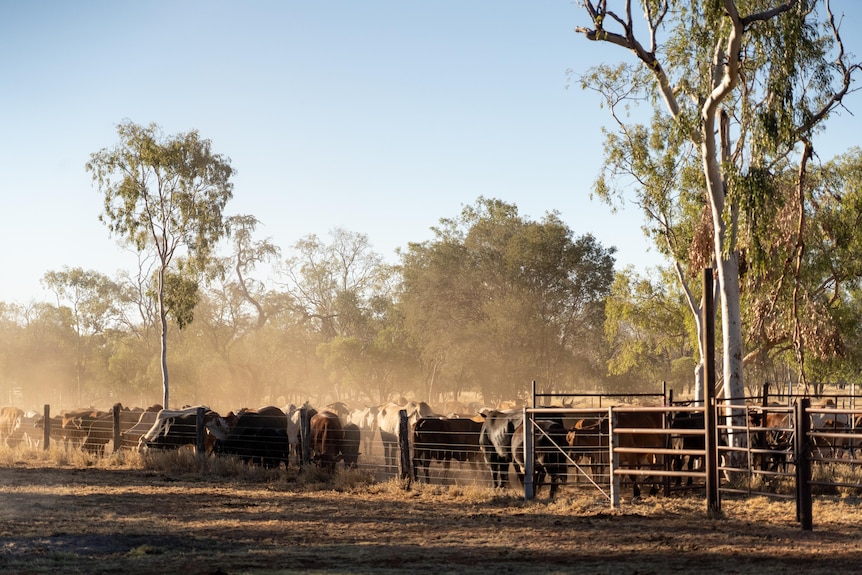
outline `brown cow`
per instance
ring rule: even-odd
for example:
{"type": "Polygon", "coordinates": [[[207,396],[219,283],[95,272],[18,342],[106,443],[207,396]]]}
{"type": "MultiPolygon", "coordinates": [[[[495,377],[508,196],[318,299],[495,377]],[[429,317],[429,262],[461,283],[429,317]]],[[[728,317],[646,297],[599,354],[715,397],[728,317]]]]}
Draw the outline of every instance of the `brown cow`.
{"type": "Polygon", "coordinates": [[[336,463],[341,459],[344,439],[344,433],[340,418],[337,414],[327,411],[322,411],[312,416],[310,423],[310,435],[313,460],[321,467],[331,472],[334,471],[336,463]]]}
{"type": "Polygon", "coordinates": [[[788,458],[793,446],[793,416],[785,407],[779,404],[771,404],[765,407],[749,406],[748,417],[751,434],[750,444],[757,450],[763,451],[755,454],[759,461],[760,470],[777,471],[786,471],[788,458]]]}
{"type": "Polygon", "coordinates": [[[86,449],[95,453],[104,450],[104,443],[100,443],[106,425],[112,429],[112,414],[109,412],[88,408],[68,411],[61,413],[62,421],[62,427],[66,442],[74,447],[84,447],[93,425],[97,420],[102,420],[96,427],[93,441],[86,445],[86,449]],[[107,423],[103,420],[106,416],[108,418],[107,423]]]}
{"type": "Polygon", "coordinates": [[[12,447],[9,440],[20,424],[20,419],[24,416],[24,411],[15,407],[0,407],[0,444],[12,447]]]}
{"type": "MultiPolygon", "coordinates": [[[[618,452],[619,465],[623,468],[634,469],[660,467],[663,463],[663,456],[649,451],[651,449],[663,449],[665,445],[665,436],[661,434],[643,433],[638,432],[616,434],[616,446],[625,449],[645,449],[645,453],[618,452]]],[[[609,453],[609,428],[607,416],[595,419],[586,420],[570,429],[567,435],[567,441],[576,453],[597,453],[595,461],[602,466],[607,465],[609,453]]],[[[616,428],[643,429],[661,429],[663,425],[663,413],[656,411],[621,411],[616,414],[617,418],[616,428]]],[[[629,475],[633,485],[633,497],[640,497],[639,475],[629,475]]],[[[657,485],[652,485],[651,494],[657,493],[657,485]]]]}

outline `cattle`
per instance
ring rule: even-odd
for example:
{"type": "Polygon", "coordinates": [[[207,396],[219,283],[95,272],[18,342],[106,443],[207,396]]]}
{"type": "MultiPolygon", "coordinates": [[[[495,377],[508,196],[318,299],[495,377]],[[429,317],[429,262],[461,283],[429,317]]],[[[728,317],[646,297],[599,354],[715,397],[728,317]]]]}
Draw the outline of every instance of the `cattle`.
{"type": "Polygon", "coordinates": [[[218,455],[228,455],[237,457],[246,463],[259,464],[269,468],[276,468],[283,462],[287,467],[290,451],[287,429],[287,416],[279,407],[269,406],[255,410],[241,410],[236,416],[235,422],[230,425],[227,434],[223,437],[216,438],[213,447],[213,452],[218,455]]]}
{"type": "Polygon", "coordinates": [[[114,416],[112,412],[108,411],[102,411],[92,414],[95,416],[89,424],[82,446],[83,450],[94,454],[101,455],[105,454],[106,445],[113,440],[114,434],[114,416]]]}
{"type": "Polygon", "coordinates": [[[74,448],[79,447],[95,454],[100,454],[104,452],[104,445],[112,438],[113,422],[113,417],[111,412],[95,409],[85,408],[72,410],[61,413],[62,423],[61,423],[67,446],[70,445],[74,448]],[[88,442],[92,427],[94,437],[88,442]],[[110,429],[110,437],[105,439],[109,431],[110,429]]]}
{"type": "Polygon", "coordinates": [[[161,411],[161,406],[156,405],[148,408],[139,414],[138,419],[131,427],[121,432],[121,446],[127,448],[136,448],[139,444],[140,438],[149,431],[155,422],[159,411],[161,411]]]}
{"type": "Polygon", "coordinates": [[[348,418],[351,410],[345,403],[340,401],[336,401],[326,405],[324,409],[331,412],[337,414],[341,420],[342,425],[348,422],[348,418]]]}
{"type": "MultiPolygon", "coordinates": [[[[283,410],[287,418],[287,431],[289,450],[288,462],[292,454],[298,467],[300,463],[301,457],[300,439],[301,427],[301,410],[295,405],[290,403],[283,410]]],[[[308,408],[310,407],[307,403],[303,407],[308,408]]]]}
{"type": "MultiPolygon", "coordinates": [[[[659,467],[663,465],[664,457],[657,452],[665,447],[666,439],[664,435],[645,432],[635,432],[631,433],[620,433],[617,437],[617,445],[622,448],[638,449],[645,451],[636,453],[619,452],[620,467],[636,469],[659,467]]],[[[662,429],[664,425],[662,412],[656,411],[617,412],[617,428],[642,429],[662,429]]],[[[639,475],[629,475],[632,482],[633,497],[638,498],[640,494],[639,475]]],[[[653,495],[659,490],[654,483],[649,493],[653,495]]]]}
{"type": "Polygon", "coordinates": [[[443,480],[447,481],[451,461],[468,462],[474,466],[481,458],[481,452],[479,448],[479,438],[483,420],[459,417],[444,418],[438,417],[420,418],[413,427],[413,457],[414,479],[419,481],[422,470],[426,483],[430,482],[429,469],[431,460],[441,461],[444,466],[443,480]]]}
{"type": "Polygon", "coordinates": [[[485,460],[491,471],[492,484],[494,488],[505,488],[508,483],[508,476],[509,466],[512,461],[511,442],[515,429],[523,417],[523,411],[514,409],[502,411],[494,410],[482,415],[484,419],[480,432],[480,448],[485,460]]]}
{"type": "MultiPolygon", "coordinates": [[[[811,406],[811,431],[825,433],[849,433],[852,423],[850,416],[847,412],[830,412],[837,409],[835,402],[830,398],[819,404],[811,406]]],[[[848,438],[816,435],[812,437],[814,451],[822,458],[834,458],[839,455],[839,451],[847,449],[854,451],[848,438]]]]}
{"type": "Polygon", "coordinates": [[[566,441],[571,448],[569,453],[577,469],[586,476],[585,470],[578,464],[590,464],[590,479],[594,481],[607,474],[608,456],[607,426],[603,421],[607,416],[600,417],[581,418],[568,428],[566,441]],[[601,437],[604,429],[605,437],[601,437]]]}
{"type": "MultiPolygon", "coordinates": [[[[651,468],[663,465],[663,458],[658,452],[665,447],[665,435],[634,431],[616,434],[616,446],[628,450],[636,448],[637,452],[623,451],[617,453],[620,467],[627,469],[651,468]]],[[[609,425],[607,416],[584,422],[580,429],[571,429],[567,435],[567,442],[576,450],[583,448],[596,449],[603,459],[602,463],[606,464],[609,453],[609,425]]],[[[617,420],[616,427],[620,429],[663,429],[663,414],[658,411],[621,411],[616,413],[617,420]]],[[[638,475],[630,474],[633,497],[638,498],[641,493],[638,475]]],[[[652,485],[651,494],[657,493],[657,486],[652,485]]]]}
{"type": "Polygon", "coordinates": [[[750,444],[759,463],[761,471],[775,472],[780,471],[786,471],[788,461],[793,445],[794,438],[792,413],[783,406],[774,404],[764,407],[748,406],[748,415],[750,433],[750,444]]]}
{"type": "MultiPolygon", "coordinates": [[[[554,499],[558,488],[558,484],[565,481],[567,470],[567,455],[564,450],[566,444],[567,432],[564,426],[560,422],[549,420],[536,420],[532,423],[538,428],[533,430],[534,436],[534,473],[533,480],[537,492],[540,485],[548,478],[550,487],[549,498],[554,499]]],[[[511,442],[511,447],[514,466],[518,479],[523,483],[526,470],[524,446],[525,435],[523,422],[514,430],[511,442]]]]}
{"type": "Polygon", "coordinates": [[[368,457],[372,452],[372,447],[375,431],[376,433],[378,407],[366,407],[351,410],[347,418],[347,422],[356,425],[360,431],[363,441],[363,451],[368,457]]]}
{"type": "MultiPolygon", "coordinates": [[[[65,448],[66,440],[64,431],[62,427],[62,415],[56,415],[49,418],[49,440],[55,442],[62,442],[65,448]]],[[[39,417],[35,419],[34,425],[36,429],[36,434],[40,437],[44,439],[44,427],[45,423],[43,415],[39,415],[39,417]]]]}
{"type": "MultiPolygon", "coordinates": [[[[704,412],[700,411],[676,411],[670,421],[670,428],[680,430],[705,430],[704,412]]],[[[705,450],[705,435],[682,433],[670,435],[670,447],[679,451],[700,450],[705,450]]],[[[690,471],[703,466],[703,456],[681,453],[672,456],[671,465],[673,470],[679,472],[685,467],[690,471]]],[[[677,476],[674,483],[678,488],[682,483],[682,476],[677,476]]],[[[693,482],[693,478],[689,476],[686,483],[690,486],[693,482]]]]}
{"type": "Polygon", "coordinates": [[[845,429],[849,428],[852,422],[849,414],[842,411],[837,411],[837,407],[834,399],[828,399],[818,404],[813,404],[810,406],[811,414],[811,428],[815,430],[822,429],[845,429]]]}
{"type": "Polygon", "coordinates": [[[434,415],[432,410],[426,402],[410,402],[402,404],[389,402],[378,409],[378,426],[384,453],[384,463],[388,471],[397,468],[396,458],[400,428],[400,410],[406,411],[409,426],[412,428],[420,418],[434,415]]]}
{"type": "Polygon", "coordinates": [[[345,469],[356,469],[358,466],[358,458],[360,454],[360,448],[362,432],[356,423],[348,423],[343,426],[343,439],[341,451],[341,457],[343,461],[345,469]]]}
{"type": "Polygon", "coordinates": [[[442,410],[442,413],[446,414],[447,417],[471,417],[472,415],[470,408],[462,402],[455,400],[451,400],[446,402],[442,410]]]}
{"type": "Polygon", "coordinates": [[[326,471],[334,472],[336,463],[342,458],[344,438],[344,431],[340,419],[337,414],[327,411],[321,411],[311,417],[310,424],[312,455],[313,461],[326,471]]]}
{"type": "MultiPolygon", "coordinates": [[[[837,458],[845,450],[852,450],[849,437],[838,437],[818,435],[813,435],[811,438],[814,451],[818,457],[825,459],[837,458]]],[[[849,434],[851,430],[849,426],[845,423],[837,419],[820,419],[820,427],[812,427],[812,431],[816,433],[826,433],[831,434],[836,433],[849,434]]]]}
{"type": "Polygon", "coordinates": [[[13,439],[10,443],[10,439],[20,425],[20,420],[24,413],[23,409],[9,406],[0,407],[0,445],[5,445],[13,448],[12,442],[17,444],[17,440],[13,439]]]}
{"type": "MultiPolygon", "coordinates": [[[[139,442],[139,450],[144,451],[152,449],[175,449],[186,446],[197,446],[197,417],[198,407],[190,407],[179,410],[162,409],[157,413],[156,420],[150,429],[141,438],[139,442]]],[[[204,406],[199,406],[204,409],[204,447],[206,452],[211,452],[216,439],[224,439],[228,432],[228,426],[224,419],[216,412],[204,406]]]]}
{"type": "Polygon", "coordinates": [[[43,417],[39,412],[31,410],[26,412],[20,417],[18,425],[10,438],[12,442],[23,445],[29,448],[37,448],[41,445],[44,435],[43,429],[41,423],[43,417]]]}
{"type": "Polygon", "coordinates": [[[143,410],[139,408],[130,409],[124,407],[120,404],[116,404],[112,410],[107,412],[102,412],[90,423],[88,432],[82,446],[85,451],[103,455],[107,444],[113,441],[115,426],[114,416],[115,410],[118,417],[117,427],[121,437],[123,433],[132,428],[138,421],[143,410]]]}

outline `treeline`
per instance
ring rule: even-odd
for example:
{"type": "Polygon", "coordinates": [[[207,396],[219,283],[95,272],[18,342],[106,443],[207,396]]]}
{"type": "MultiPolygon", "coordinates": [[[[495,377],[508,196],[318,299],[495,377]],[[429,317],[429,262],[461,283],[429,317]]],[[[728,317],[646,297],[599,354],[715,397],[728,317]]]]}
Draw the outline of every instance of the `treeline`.
{"type": "MultiPolygon", "coordinates": [[[[699,355],[697,331],[689,301],[700,298],[696,281],[708,263],[693,240],[687,263],[683,251],[668,255],[673,264],[645,275],[615,268],[614,247],[602,246],[590,233],[578,236],[553,212],[536,221],[521,216],[515,205],[481,197],[456,217],[441,219],[431,240],[406,245],[394,266],[373,250],[366,235],[337,228],[326,238],[309,235],[286,250],[256,236],[257,218],[237,215],[230,220],[231,233],[219,256],[190,282],[188,271],[166,275],[166,302],[170,317],[168,358],[174,406],[201,404],[223,409],[310,400],[317,405],[339,400],[372,406],[403,395],[432,402],[470,395],[488,405],[525,397],[534,379],[540,391],[626,393],[658,391],[664,380],[679,397],[691,397],[699,355]]],[[[803,369],[807,381],[858,383],[862,317],[860,243],[862,153],[855,149],[812,172],[802,205],[791,182],[774,188],[787,199],[761,215],[760,231],[752,230],[741,277],[747,395],[757,396],[763,382],[799,381],[803,369]],[[797,257],[800,229],[805,258],[797,257]]],[[[143,258],[134,272],[109,277],[99,272],[72,267],[45,272],[42,283],[57,297],[54,303],[0,303],[0,402],[27,408],[126,405],[147,406],[161,402],[160,344],[153,261],[143,258]]]]}
{"type": "MultiPolygon", "coordinates": [[[[231,408],[309,399],[320,404],[336,400],[375,404],[400,396],[432,399],[477,394],[490,403],[525,396],[532,379],[546,390],[597,390],[614,384],[606,372],[611,350],[604,337],[605,303],[614,282],[614,248],[603,246],[589,233],[578,237],[552,212],[536,222],[520,216],[515,205],[481,197],[456,218],[442,219],[430,241],[408,244],[396,265],[387,264],[362,234],[336,228],[327,239],[306,236],[284,253],[269,240],[254,237],[258,220],[252,216],[232,217],[230,240],[213,266],[198,275],[198,282],[165,280],[170,323],[168,358],[174,406],[203,403],[231,408]]],[[[143,258],[135,272],[114,277],[74,267],[48,271],[41,281],[56,297],[56,303],[0,303],[0,402],[35,408],[44,403],[65,407],[114,404],[150,406],[161,401],[158,322],[155,306],[153,264],[143,258]]],[[[627,377],[625,385],[633,389],[646,382],[627,377]]]]}

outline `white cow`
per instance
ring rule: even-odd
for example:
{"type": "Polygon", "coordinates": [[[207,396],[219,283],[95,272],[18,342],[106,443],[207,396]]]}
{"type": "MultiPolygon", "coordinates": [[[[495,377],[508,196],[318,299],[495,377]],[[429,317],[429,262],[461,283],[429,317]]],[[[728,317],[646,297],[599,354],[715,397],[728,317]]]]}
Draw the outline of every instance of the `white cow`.
{"type": "Polygon", "coordinates": [[[385,466],[391,471],[397,468],[396,458],[400,428],[400,411],[405,409],[408,423],[411,429],[420,418],[434,416],[433,410],[427,403],[410,401],[403,405],[392,402],[385,404],[378,409],[377,423],[383,446],[385,466]]]}
{"type": "Polygon", "coordinates": [[[372,446],[375,432],[377,428],[377,422],[378,408],[376,407],[367,407],[360,409],[354,409],[349,413],[346,423],[350,424],[354,424],[359,428],[364,444],[364,452],[366,456],[370,456],[372,452],[372,446]]]}

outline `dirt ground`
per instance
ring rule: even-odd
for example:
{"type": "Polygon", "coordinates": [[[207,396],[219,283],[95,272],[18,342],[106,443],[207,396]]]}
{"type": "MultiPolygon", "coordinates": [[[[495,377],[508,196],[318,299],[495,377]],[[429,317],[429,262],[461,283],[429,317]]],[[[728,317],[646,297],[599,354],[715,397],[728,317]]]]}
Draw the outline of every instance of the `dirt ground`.
{"type": "Polygon", "coordinates": [[[555,573],[807,573],[862,572],[862,501],[840,496],[816,502],[814,531],[803,532],[796,521],[794,504],[762,500],[723,500],[721,516],[708,519],[702,497],[643,498],[614,511],[601,498],[567,497],[525,502],[516,490],[502,493],[483,488],[413,486],[408,492],[394,481],[334,487],[331,483],[301,484],[287,480],[198,477],[140,469],[58,468],[17,465],[0,467],[0,574],[52,573],[196,574],[345,573],[515,573],[525,575],[555,573]]]}

